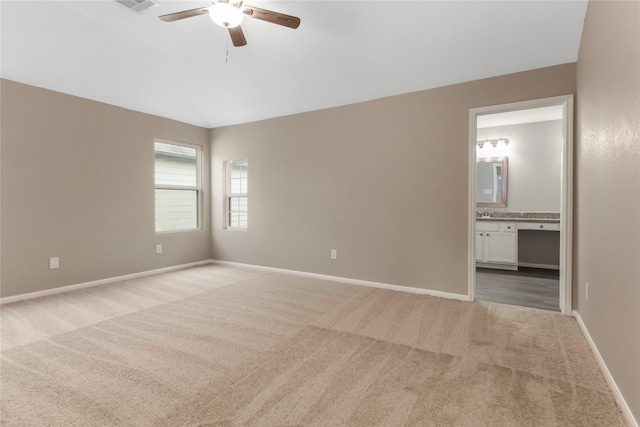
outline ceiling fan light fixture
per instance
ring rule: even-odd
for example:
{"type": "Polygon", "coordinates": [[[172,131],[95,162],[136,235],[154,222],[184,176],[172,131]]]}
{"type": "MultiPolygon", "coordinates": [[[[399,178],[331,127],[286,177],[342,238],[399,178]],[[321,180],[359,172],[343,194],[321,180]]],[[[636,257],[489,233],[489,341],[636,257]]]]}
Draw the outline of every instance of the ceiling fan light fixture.
{"type": "Polygon", "coordinates": [[[209,15],[214,22],[219,25],[226,28],[234,28],[241,24],[243,18],[243,14],[239,8],[228,3],[219,2],[209,8],[209,15]]]}

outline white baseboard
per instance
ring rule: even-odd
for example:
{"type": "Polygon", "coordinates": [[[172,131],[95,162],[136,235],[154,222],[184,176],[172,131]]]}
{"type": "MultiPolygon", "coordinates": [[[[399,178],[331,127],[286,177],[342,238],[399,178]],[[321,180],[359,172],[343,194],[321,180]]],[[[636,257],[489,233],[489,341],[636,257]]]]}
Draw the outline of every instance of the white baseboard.
{"type": "Polygon", "coordinates": [[[556,270],[560,270],[560,266],[558,265],[545,264],[527,263],[523,263],[519,262],[517,267],[526,267],[544,269],[556,270]]]}
{"type": "Polygon", "coordinates": [[[206,264],[211,264],[213,260],[206,260],[196,262],[168,267],[136,273],[77,284],[59,287],[51,289],[22,294],[8,297],[0,298],[0,305],[13,302],[41,297],[81,289],[137,278],[173,271],[206,264]]]}
{"type": "Polygon", "coordinates": [[[213,260],[214,264],[233,266],[257,270],[267,272],[272,272],[293,275],[303,277],[344,283],[392,290],[439,297],[464,301],[471,301],[468,295],[444,292],[435,290],[390,284],[328,275],[271,267],[240,263],[227,261],[213,260]]]}
{"type": "Polygon", "coordinates": [[[476,262],[476,267],[482,268],[493,269],[502,270],[517,271],[518,267],[517,265],[513,265],[494,263],[490,263],[476,262]]]}
{"type": "Polygon", "coordinates": [[[19,301],[41,297],[122,281],[183,269],[200,265],[215,263],[215,264],[233,266],[269,272],[273,272],[323,280],[333,281],[351,284],[399,291],[433,296],[464,301],[471,301],[468,295],[444,292],[435,290],[390,284],[314,273],[271,267],[225,261],[213,260],[206,260],[191,263],[167,267],[120,276],[102,279],[94,281],[60,287],[7,297],[0,298],[0,305],[19,301]]]}
{"type": "Polygon", "coordinates": [[[578,312],[574,310],[572,314],[576,320],[600,367],[621,411],[630,427],[639,427],[638,423],[631,411],[615,381],[609,370],[596,345],[589,333],[587,328],[578,312]]]}

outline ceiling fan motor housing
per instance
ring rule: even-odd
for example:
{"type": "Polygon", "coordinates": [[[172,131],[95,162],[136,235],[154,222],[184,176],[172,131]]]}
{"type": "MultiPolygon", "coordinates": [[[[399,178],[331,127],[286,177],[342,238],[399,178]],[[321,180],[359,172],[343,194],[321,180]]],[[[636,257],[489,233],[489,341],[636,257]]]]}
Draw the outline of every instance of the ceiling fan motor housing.
{"type": "Polygon", "coordinates": [[[230,28],[236,27],[241,24],[244,16],[241,10],[236,6],[228,2],[218,2],[213,4],[213,6],[209,8],[209,14],[212,20],[217,24],[223,27],[230,28]]]}

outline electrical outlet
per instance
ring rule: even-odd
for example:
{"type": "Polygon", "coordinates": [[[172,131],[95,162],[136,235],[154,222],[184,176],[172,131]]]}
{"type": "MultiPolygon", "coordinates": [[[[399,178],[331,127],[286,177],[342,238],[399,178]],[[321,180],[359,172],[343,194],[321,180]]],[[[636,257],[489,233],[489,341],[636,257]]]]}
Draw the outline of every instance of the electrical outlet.
{"type": "Polygon", "coordinates": [[[59,267],[59,257],[51,257],[50,260],[50,269],[58,269],[59,267]]]}
{"type": "Polygon", "coordinates": [[[587,282],[585,282],[585,298],[588,302],[589,296],[589,283],[587,282]]]}
{"type": "Polygon", "coordinates": [[[161,244],[157,244],[156,247],[156,254],[161,254],[163,249],[161,244]]]}
{"type": "Polygon", "coordinates": [[[331,249],[331,253],[330,255],[332,260],[336,260],[337,258],[337,249],[331,249]]]}

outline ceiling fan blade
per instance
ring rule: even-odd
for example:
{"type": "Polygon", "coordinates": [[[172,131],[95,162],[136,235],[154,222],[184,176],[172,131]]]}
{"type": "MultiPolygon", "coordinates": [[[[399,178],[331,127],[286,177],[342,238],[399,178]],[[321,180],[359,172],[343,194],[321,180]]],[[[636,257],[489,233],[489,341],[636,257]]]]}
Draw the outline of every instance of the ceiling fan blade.
{"type": "Polygon", "coordinates": [[[158,18],[165,22],[171,22],[183,19],[210,13],[209,12],[209,7],[204,7],[202,8],[192,9],[160,16],[158,18]]]}
{"type": "Polygon", "coordinates": [[[251,6],[243,6],[241,9],[244,14],[249,17],[269,22],[290,28],[295,29],[300,25],[300,19],[297,17],[251,6]]]}
{"type": "Polygon", "coordinates": [[[237,47],[245,46],[247,43],[242,28],[239,26],[237,26],[232,28],[228,28],[228,30],[234,46],[237,47]]]}

